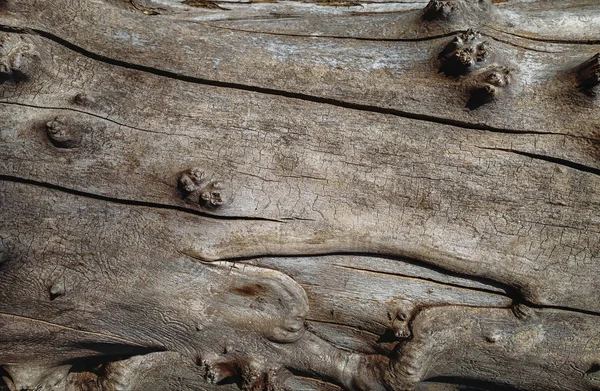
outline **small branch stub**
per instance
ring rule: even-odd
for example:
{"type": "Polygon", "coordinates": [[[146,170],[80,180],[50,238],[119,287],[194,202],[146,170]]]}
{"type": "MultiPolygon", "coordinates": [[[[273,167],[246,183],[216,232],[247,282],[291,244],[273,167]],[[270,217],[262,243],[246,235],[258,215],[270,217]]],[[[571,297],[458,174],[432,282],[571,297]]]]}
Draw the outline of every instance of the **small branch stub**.
{"type": "Polygon", "coordinates": [[[70,149],[79,146],[81,142],[84,130],[82,127],[84,125],[76,123],[76,122],[65,116],[58,116],[47,123],[46,126],[47,135],[52,144],[58,148],[63,148],[70,149]]]}
{"type": "Polygon", "coordinates": [[[208,208],[217,208],[223,205],[224,201],[223,196],[223,192],[224,187],[222,183],[218,181],[208,183],[203,189],[200,190],[200,203],[204,206],[208,208]]]}
{"type": "Polygon", "coordinates": [[[178,182],[178,187],[185,197],[186,197],[198,190],[201,186],[204,174],[200,169],[196,168],[192,168],[182,173],[178,182]]]}
{"type": "Polygon", "coordinates": [[[95,103],[95,99],[89,95],[85,93],[82,92],[77,94],[71,99],[71,103],[77,105],[77,106],[86,107],[93,105],[95,103]]]}
{"type": "Polygon", "coordinates": [[[63,283],[55,283],[48,289],[50,302],[51,301],[52,301],[59,297],[64,296],[65,294],[65,287],[63,283]]]}
{"type": "Polygon", "coordinates": [[[449,19],[452,13],[454,12],[456,5],[454,1],[449,1],[431,0],[424,9],[423,19],[428,21],[437,20],[445,20],[449,19]]]}
{"type": "Polygon", "coordinates": [[[582,91],[593,95],[597,94],[598,87],[600,84],[600,53],[598,53],[582,64],[579,69],[577,76],[578,88],[582,91]]]}
{"type": "Polygon", "coordinates": [[[457,36],[444,48],[438,57],[442,60],[441,71],[448,76],[457,76],[465,74],[471,71],[484,62],[488,58],[489,52],[489,45],[487,41],[483,41],[480,33],[470,28],[468,31],[457,36]]]}
{"type": "Polygon", "coordinates": [[[484,73],[481,79],[471,91],[470,98],[466,106],[472,110],[492,101],[497,98],[503,88],[510,83],[510,70],[505,67],[498,67],[484,73]]]}
{"type": "Polygon", "coordinates": [[[28,81],[28,77],[26,71],[28,64],[28,58],[35,55],[32,44],[25,42],[21,36],[13,34],[0,33],[0,85],[9,80],[16,82],[28,81]]]}
{"type": "Polygon", "coordinates": [[[206,209],[214,209],[219,208],[228,202],[229,199],[227,189],[223,182],[215,180],[209,180],[205,173],[198,168],[192,168],[182,173],[178,182],[178,187],[184,198],[196,200],[200,205],[206,209]]]}

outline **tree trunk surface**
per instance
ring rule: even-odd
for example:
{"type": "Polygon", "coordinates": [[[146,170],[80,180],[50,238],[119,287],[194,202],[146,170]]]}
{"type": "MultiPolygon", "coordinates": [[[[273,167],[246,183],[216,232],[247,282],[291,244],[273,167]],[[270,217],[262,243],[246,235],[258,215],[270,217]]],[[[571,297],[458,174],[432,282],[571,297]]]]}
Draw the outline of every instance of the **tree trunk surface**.
{"type": "Polygon", "coordinates": [[[555,1],[505,0],[406,1],[148,0],[0,0],[0,390],[148,390],[448,391],[453,390],[600,391],[600,96],[600,4],[595,0],[555,1]]]}

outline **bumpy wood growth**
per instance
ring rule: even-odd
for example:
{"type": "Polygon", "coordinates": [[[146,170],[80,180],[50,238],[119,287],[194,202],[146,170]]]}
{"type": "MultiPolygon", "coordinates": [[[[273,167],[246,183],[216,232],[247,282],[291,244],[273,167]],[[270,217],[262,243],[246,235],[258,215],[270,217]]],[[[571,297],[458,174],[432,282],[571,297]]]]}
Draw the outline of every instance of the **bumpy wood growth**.
{"type": "Polygon", "coordinates": [[[600,6],[596,0],[552,1],[505,0],[355,1],[0,0],[0,390],[202,390],[423,391],[462,390],[599,391],[600,382],[600,6]]]}

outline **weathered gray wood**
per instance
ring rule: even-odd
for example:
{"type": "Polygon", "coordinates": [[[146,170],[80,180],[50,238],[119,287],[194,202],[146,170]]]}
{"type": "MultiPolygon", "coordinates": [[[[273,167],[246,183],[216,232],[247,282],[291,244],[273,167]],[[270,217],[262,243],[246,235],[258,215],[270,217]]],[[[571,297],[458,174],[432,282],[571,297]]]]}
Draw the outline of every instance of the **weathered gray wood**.
{"type": "Polygon", "coordinates": [[[497,1],[293,2],[196,2],[196,6],[170,0],[68,0],[46,1],[0,0],[0,378],[0,389],[87,390],[407,390],[438,391],[511,389],[592,391],[600,389],[600,277],[600,180],[598,70],[600,6],[589,0],[563,2],[497,1]]]}
{"type": "MultiPolygon", "coordinates": [[[[593,137],[593,124],[599,123],[593,114],[598,108],[598,103],[581,96],[574,87],[574,68],[600,50],[600,43],[586,44],[588,38],[581,38],[582,44],[571,44],[573,33],[565,32],[565,43],[546,42],[542,39],[527,41],[491,29],[487,22],[531,24],[532,18],[507,19],[484,2],[472,1],[460,2],[467,17],[451,27],[451,32],[435,23],[423,33],[415,35],[415,24],[423,25],[420,10],[401,16],[409,20],[375,21],[372,26],[387,26],[396,22],[408,31],[396,31],[368,40],[350,41],[343,39],[279,35],[257,32],[229,31],[192,21],[176,20],[129,12],[100,3],[65,1],[50,8],[46,2],[12,1],[2,16],[3,23],[15,27],[35,28],[67,41],[91,53],[132,65],[137,65],[168,72],[179,76],[230,84],[234,87],[258,88],[290,93],[303,94],[305,99],[329,99],[343,103],[373,106],[382,110],[397,110],[399,115],[425,116],[444,121],[452,121],[502,130],[535,132],[544,131],[593,137]],[[501,96],[502,104],[491,104],[475,110],[465,109],[471,83],[478,77],[474,76],[458,81],[439,73],[438,54],[453,36],[466,28],[481,29],[489,43],[489,51],[495,55],[487,62],[512,69],[512,83],[501,96]],[[81,30],[100,14],[103,24],[94,35],[79,34],[81,30]],[[382,42],[380,38],[405,39],[410,41],[382,42]],[[12,3],[18,11],[12,13],[12,3]],[[548,116],[547,111],[557,115],[548,116]]],[[[600,8],[587,7],[590,23],[600,23],[600,8]]]]}
{"type": "MultiPolygon", "coordinates": [[[[597,292],[598,282],[595,273],[600,245],[598,207],[590,195],[598,194],[600,183],[596,174],[522,155],[550,155],[548,159],[578,158],[595,165],[577,140],[560,135],[522,135],[494,133],[407,119],[284,99],[191,84],[126,70],[119,81],[119,68],[97,65],[98,93],[94,81],[83,80],[61,97],[33,90],[34,99],[27,99],[23,93],[34,81],[7,86],[4,100],[15,95],[17,105],[5,105],[4,165],[6,174],[113,198],[180,206],[220,215],[294,221],[247,234],[246,246],[240,247],[241,236],[215,238],[219,251],[203,243],[197,253],[208,260],[261,255],[359,251],[405,256],[460,272],[497,280],[519,290],[530,302],[596,310],[600,302],[589,292],[597,292]],[[197,167],[208,179],[225,183],[225,205],[217,209],[203,207],[196,192],[184,200],[176,185],[183,171],[197,167]],[[55,147],[48,126],[78,133],[79,148],[55,147]],[[144,102],[143,120],[136,108],[120,119],[118,113],[131,102],[144,102]],[[137,91],[119,99],[118,86],[134,84],[137,91]],[[570,285],[557,287],[566,276],[578,278],[585,287],[570,285]],[[547,247],[547,235],[560,235],[563,242],[547,247]],[[59,107],[66,110],[29,108],[22,106],[59,107]],[[152,92],[155,85],[163,83],[163,90],[152,92]],[[115,117],[112,123],[95,116],[115,117]],[[295,115],[300,109],[307,113],[300,119],[295,115]],[[167,115],[168,129],[159,121],[167,115]],[[187,115],[177,116],[178,109],[187,115]]],[[[41,58],[52,58],[59,64],[78,64],[83,70],[94,65],[87,58],[61,58],[59,48],[52,48],[53,55],[37,50],[41,58]]],[[[73,68],[57,81],[37,81],[49,91],[60,91],[71,75],[85,73],[73,68]]]]}

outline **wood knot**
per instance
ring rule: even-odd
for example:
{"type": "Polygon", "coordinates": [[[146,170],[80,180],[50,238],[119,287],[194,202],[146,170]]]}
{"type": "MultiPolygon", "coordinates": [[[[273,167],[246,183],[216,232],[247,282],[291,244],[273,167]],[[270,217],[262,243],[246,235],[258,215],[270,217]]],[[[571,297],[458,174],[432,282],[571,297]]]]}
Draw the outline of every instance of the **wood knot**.
{"type": "Polygon", "coordinates": [[[581,64],[578,70],[577,77],[577,88],[583,92],[593,96],[597,95],[598,85],[600,85],[600,53],[597,53],[591,58],[581,64]]]}
{"type": "Polygon", "coordinates": [[[200,203],[204,206],[208,208],[213,209],[220,207],[225,203],[224,198],[224,187],[222,183],[218,181],[213,181],[215,182],[210,182],[200,190],[200,203]]]}
{"type": "Polygon", "coordinates": [[[55,283],[48,289],[50,302],[51,301],[52,301],[59,297],[60,297],[65,295],[65,287],[63,283],[55,283]]]}
{"type": "Polygon", "coordinates": [[[213,384],[219,384],[224,380],[236,376],[238,369],[236,364],[232,362],[227,362],[211,363],[206,360],[202,363],[205,371],[204,374],[204,378],[208,383],[213,384]]]}
{"type": "Polygon", "coordinates": [[[487,333],[484,337],[485,341],[491,344],[497,343],[498,342],[502,340],[502,335],[500,332],[496,331],[494,331],[487,333]]]}
{"type": "Polygon", "coordinates": [[[211,360],[197,360],[197,365],[201,366],[204,371],[204,379],[209,383],[218,385],[233,382],[238,384],[242,390],[251,391],[273,391],[279,389],[278,373],[282,370],[278,367],[273,367],[265,366],[265,363],[247,359],[238,358],[224,361],[222,357],[211,360]]]}
{"type": "Polygon", "coordinates": [[[204,174],[199,168],[193,168],[186,171],[181,174],[178,183],[178,187],[181,192],[186,196],[198,190],[201,186],[204,174]]]}
{"type": "Polygon", "coordinates": [[[53,145],[59,148],[64,148],[68,149],[77,147],[81,142],[84,133],[86,128],[83,124],[78,123],[69,117],[63,116],[58,116],[47,123],[46,126],[47,136],[53,145]]]}
{"type": "Polygon", "coordinates": [[[20,35],[4,33],[0,33],[0,85],[9,80],[16,82],[27,81],[29,78],[27,73],[31,62],[31,58],[37,55],[32,44],[28,42],[20,35]]]}
{"type": "Polygon", "coordinates": [[[482,105],[490,102],[496,99],[502,89],[510,83],[510,72],[508,68],[504,67],[499,67],[492,70],[485,72],[479,80],[471,90],[470,97],[466,106],[472,110],[477,108],[482,105]]]}
{"type": "Polygon", "coordinates": [[[91,106],[95,103],[95,99],[89,95],[85,93],[81,92],[83,93],[78,93],[71,99],[71,103],[75,104],[75,105],[83,107],[87,107],[91,106]]]}
{"type": "Polygon", "coordinates": [[[204,172],[197,168],[193,168],[183,172],[180,176],[178,183],[178,187],[184,198],[195,200],[202,206],[207,209],[218,209],[229,201],[229,193],[223,182],[216,180],[210,180],[204,172]]]}
{"type": "Polygon", "coordinates": [[[381,343],[386,343],[393,342],[410,338],[412,334],[409,323],[412,317],[410,309],[400,309],[392,313],[388,312],[388,318],[392,321],[391,325],[379,339],[378,342],[381,343]]]}
{"type": "Polygon", "coordinates": [[[455,37],[442,51],[439,56],[442,61],[440,71],[449,76],[457,76],[462,75],[471,71],[482,64],[488,58],[490,50],[487,41],[482,40],[481,33],[470,29],[465,32],[455,37]]]}
{"type": "Polygon", "coordinates": [[[454,11],[456,7],[455,1],[449,1],[431,0],[424,9],[423,18],[428,21],[437,20],[445,20],[449,19],[451,15],[454,11]]]}

